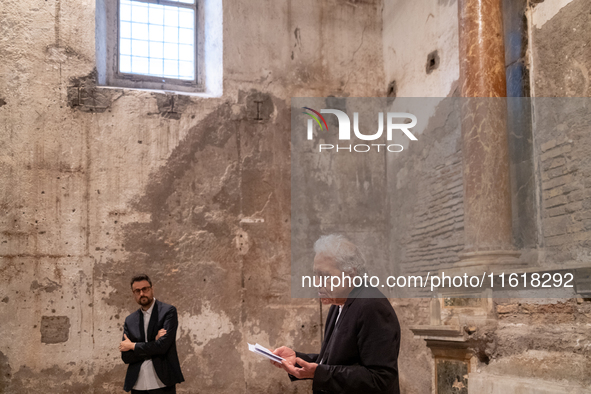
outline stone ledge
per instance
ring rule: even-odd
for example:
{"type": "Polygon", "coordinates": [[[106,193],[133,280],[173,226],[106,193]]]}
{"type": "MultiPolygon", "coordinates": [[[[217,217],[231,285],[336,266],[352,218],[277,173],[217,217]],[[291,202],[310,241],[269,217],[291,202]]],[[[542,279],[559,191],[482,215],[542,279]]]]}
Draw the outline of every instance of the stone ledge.
{"type": "Polygon", "coordinates": [[[532,394],[591,394],[591,389],[573,385],[557,383],[550,381],[542,381],[538,379],[530,379],[504,375],[501,376],[483,373],[473,372],[468,375],[469,389],[469,393],[488,394],[504,394],[509,393],[532,394]]]}
{"type": "Polygon", "coordinates": [[[421,338],[427,340],[451,341],[458,342],[464,342],[465,340],[464,334],[460,326],[443,326],[425,325],[418,325],[409,327],[410,329],[417,338],[421,338]]]}

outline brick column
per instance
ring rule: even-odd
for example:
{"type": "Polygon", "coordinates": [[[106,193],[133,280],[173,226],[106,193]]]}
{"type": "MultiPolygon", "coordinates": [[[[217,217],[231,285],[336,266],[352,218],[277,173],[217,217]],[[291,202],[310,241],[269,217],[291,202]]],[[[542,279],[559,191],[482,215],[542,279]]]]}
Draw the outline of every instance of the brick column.
{"type": "Polygon", "coordinates": [[[464,187],[464,224],[466,243],[458,267],[474,266],[483,267],[489,264],[514,263],[519,253],[514,250],[512,244],[512,222],[507,131],[506,84],[501,0],[459,0],[460,76],[462,103],[463,179],[464,187]]]}

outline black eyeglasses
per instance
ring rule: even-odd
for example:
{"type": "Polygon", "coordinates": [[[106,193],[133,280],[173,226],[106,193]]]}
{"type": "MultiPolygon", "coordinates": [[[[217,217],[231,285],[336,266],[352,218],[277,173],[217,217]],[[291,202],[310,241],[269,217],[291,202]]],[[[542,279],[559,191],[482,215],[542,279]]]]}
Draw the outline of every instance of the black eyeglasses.
{"type": "Polygon", "coordinates": [[[149,287],[144,287],[140,289],[136,289],[132,290],[134,294],[138,295],[142,293],[142,292],[145,293],[150,289],[151,289],[152,286],[147,286],[149,287]]]}

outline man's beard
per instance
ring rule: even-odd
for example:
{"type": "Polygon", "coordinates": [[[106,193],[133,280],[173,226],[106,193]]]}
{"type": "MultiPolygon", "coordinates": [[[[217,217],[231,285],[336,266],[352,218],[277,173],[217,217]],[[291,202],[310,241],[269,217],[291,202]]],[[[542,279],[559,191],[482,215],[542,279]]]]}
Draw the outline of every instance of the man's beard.
{"type": "Polygon", "coordinates": [[[153,299],[143,296],[142,296],[139,301],[140,305],[145,306],[150,305],[153,299]]]}

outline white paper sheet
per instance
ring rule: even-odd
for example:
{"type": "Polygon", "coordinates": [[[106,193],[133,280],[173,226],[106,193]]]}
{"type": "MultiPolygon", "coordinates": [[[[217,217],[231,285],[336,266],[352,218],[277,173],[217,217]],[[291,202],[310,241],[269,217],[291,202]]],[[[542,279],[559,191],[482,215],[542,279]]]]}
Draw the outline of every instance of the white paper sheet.
{"type": "Polygon", "coordinates": [[[273,354],[270,350],[262,346],[257,343],[254,345],[248,343],[249,350],[255,353],[265,357],[273,361],[280,363],[283,359],[283,358],[273,354]]]}

